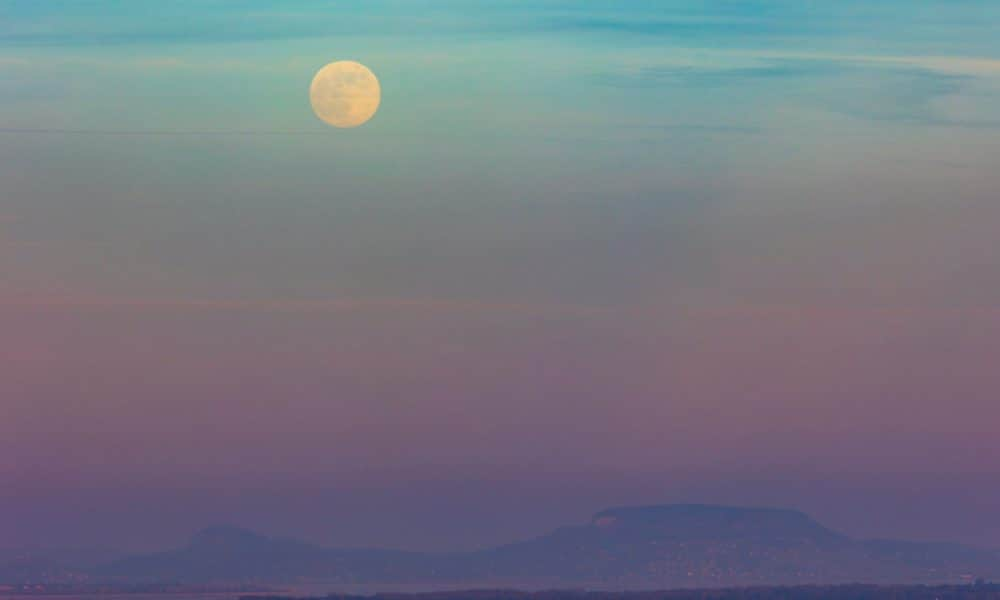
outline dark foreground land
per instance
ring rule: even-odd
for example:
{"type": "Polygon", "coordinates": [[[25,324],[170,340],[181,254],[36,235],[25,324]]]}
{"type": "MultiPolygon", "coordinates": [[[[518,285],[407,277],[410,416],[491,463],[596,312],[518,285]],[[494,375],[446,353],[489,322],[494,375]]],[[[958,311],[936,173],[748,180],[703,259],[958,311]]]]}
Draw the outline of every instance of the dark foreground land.
{"type": "MultiPolygon", "coordinates": [[[[323,600],[800,600],[1000,600],[1000,585],[988,584],[953,586],[892,586],[858,585],[738,588],[711,590],[683,590],[640,592],[607,592],[561,591],[525,592],[497,590],[457,591],[414,594],[378,594],[371,596],[349,595],[329,595],[323,600]]],[[[240,600],[316,600],[276,596],[255,596],[240,600]]]]}

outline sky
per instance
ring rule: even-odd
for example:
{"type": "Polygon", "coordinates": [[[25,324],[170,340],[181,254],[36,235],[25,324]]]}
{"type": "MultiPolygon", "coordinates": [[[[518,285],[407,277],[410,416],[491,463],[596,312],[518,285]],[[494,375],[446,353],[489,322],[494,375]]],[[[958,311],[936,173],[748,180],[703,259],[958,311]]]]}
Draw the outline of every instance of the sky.
{"type": "Polygon", "coordinates": [[[475,548],[535,535],[614,505],[695,502],[793,507],[853,536],[951,540],[1000,548],[1000,369],[1000,252],[995,244],[1000,218],[1000,4],[977,0],[802,1],[590,0],[170,0],[0,0],[0,538],[5,546],[107,546],[136,550],[179,544],[202,526],[232,524],[332,545],[441,550],[475,548]],[[373,120],[358,129],[334,130],[313,116],[307,92],[314,72],[334,60],[358,60],[379,76],[383,101],[373,120]]]}

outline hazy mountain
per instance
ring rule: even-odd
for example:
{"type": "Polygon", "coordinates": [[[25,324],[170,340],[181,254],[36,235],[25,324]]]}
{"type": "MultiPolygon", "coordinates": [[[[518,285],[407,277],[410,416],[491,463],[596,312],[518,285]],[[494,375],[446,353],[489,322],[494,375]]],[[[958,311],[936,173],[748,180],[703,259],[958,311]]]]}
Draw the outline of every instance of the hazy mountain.
{"type": "Polygon", "coordinates": [[[680,581],[700,584],[725,581],[770,580],[777,578],[796,581],[803,577],[821,577],[820,568],[834,555],[850,547],[851,541],[823,527],[799,512],[785,510],[736,508],[695,505],[666,506],[612,509],[596,514],[589,525],[561,529],[541,538],[496,549],[482,554],[495,574],[504,576],[519,573],[542,577],[552,575],[568,581],[634,582],[680,581]]]}
{"type": "Polygon", "coordinates": [[[562,528],[535,539],[478,552],[445,554],[426,554],[381,550],[330,549],[290,539],[267,537],[236,528],[211,528],[197,534],[181,549],[119,560],[91,571],[94,577],[123,581],[281,583],[311,581],[369,583],[466,582],[507,585],[600,586],[635,588],[854,582],[949,582],[974,577],[1000,577],[1000,553],[949,544],[932,544],[892,541],[858,541],[827,529],[803,513],[790,510],[691,505],[606,509],[584,526],[562,528]]]}
{"type": "Polygon", "coordinates": [[[555,576],[565,582],[592,582],[627,587],[658,587],[846,582],[951,581],[969,574],[1000,574],[1000,554],[955,545],[856,541],[825,528],[801,512],[788,510],[684,505],[613,509],[596,514],[588,526],[560,529],[547,536],[483,553],[493,576],[555,576]]]}

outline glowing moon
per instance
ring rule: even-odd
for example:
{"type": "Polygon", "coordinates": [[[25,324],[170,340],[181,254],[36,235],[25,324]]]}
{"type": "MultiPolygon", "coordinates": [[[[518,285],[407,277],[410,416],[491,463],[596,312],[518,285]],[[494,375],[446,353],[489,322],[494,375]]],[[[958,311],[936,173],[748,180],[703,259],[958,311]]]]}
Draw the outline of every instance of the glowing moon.
{"type": "Polygon", "coordinates": [[[377,78],[366,66],[353,61],[339,61],[328,64],[317,72],[310,87],[310,100],[316,116],[330,125],[340,128],[351,128],[360,126],[372,118],[378,109],[381,99],[381,89],[377,78]]]}

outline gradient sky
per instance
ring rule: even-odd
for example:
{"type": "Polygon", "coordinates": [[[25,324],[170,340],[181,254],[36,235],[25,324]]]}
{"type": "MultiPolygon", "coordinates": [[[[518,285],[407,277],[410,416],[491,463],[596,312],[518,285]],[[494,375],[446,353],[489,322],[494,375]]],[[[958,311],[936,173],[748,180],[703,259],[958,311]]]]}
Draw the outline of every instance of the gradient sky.
{"type": "Polygon", "coordinates": [[[178,543],[199,527],[226,522],[329,544],[433,549],[482,547],[577,522],[610,505],[686,501],[797,507],[850,534],[964,541],[1000,547],[1000,248],[1000,3],[977,0],[700,1],[692,0],[365,0],[0,0],[0,545],[100,545],[139,549],[178,543]],[[361,61],[380,77],[384,101],[374,120],[357,130],[332,130],[313,117],[306,92],[315,70],[340,58],[361,61]]]}

